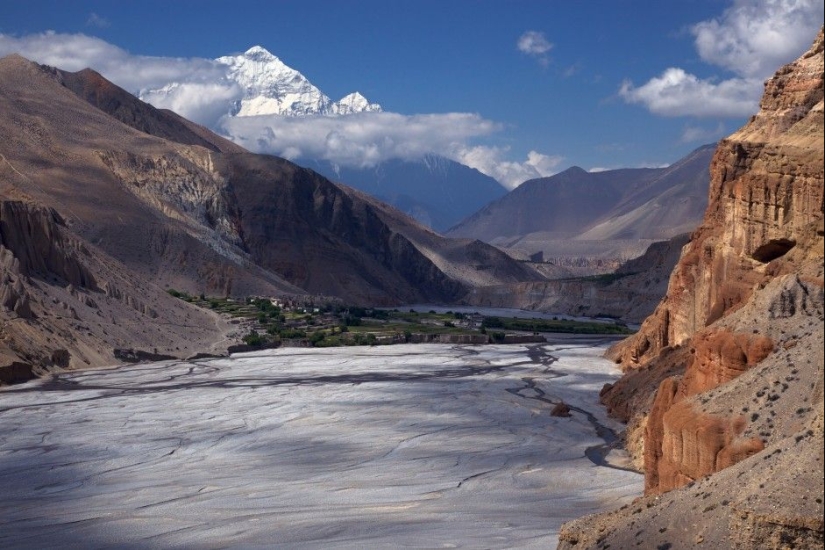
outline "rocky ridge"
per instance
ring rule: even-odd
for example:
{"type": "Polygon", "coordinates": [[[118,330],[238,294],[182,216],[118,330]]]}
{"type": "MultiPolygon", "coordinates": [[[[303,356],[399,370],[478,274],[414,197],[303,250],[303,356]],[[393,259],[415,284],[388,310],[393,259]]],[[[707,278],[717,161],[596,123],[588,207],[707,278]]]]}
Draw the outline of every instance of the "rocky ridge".
{"type": "Polygon", "coordinates": [[[212,314],[172,298],[164,290],[135,276],[124,266],[74,234],[56,211],[26,200],[0,200],[0,384],[19,382],[56,369],[79,368],[119,363],[118,350],[137,350],[160,357],[186,357],[202,351],[222,352],[229,342],[221,343],[222,335],[231,331],[231,327],[212,314]]]}
{"type": "Polygon", "coordinates": [[[699,545],[734,548],[823,548],[823,535],[823,333],[823,233],[823,35],[821,30],[811,49],[767,81],[759,112],[746,126],[720,143],[712,161],[709,203],[703,224],[693,235],[671,277],[667,294],[636,335],[615,346],[609,354],[627,371],[622,380],[603,391],[602,400],[615,415],[629,422],[626,444],[646,473],[646,497],[632,506],[609,514],[581,519],[562,529],[560,548],[632,547],[642,543],[650,547],[684,548],[699,545]]]}

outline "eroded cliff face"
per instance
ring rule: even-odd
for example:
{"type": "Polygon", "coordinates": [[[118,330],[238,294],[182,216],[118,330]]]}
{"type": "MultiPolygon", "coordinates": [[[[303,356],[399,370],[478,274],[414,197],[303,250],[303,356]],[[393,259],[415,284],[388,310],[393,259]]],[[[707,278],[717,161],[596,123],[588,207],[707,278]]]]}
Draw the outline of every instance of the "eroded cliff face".
{"type": "Polygon", "coordinates": [[[668,544],[676,548],[701,543],[739,548],[823,547],[822,449],[824,312],[823,229],[823,35],[821,30],[810,50],[767,81],[760,111],[746,126],[719,144],[712,163],[709,204],[703,224],[693,235],[671,277],[666,296],[634,336],[615,346],[609,353],[627,372],[621,381],[603,391],[602,400],[613,413],[628,421],[628,446],[646,472],[645,504],[565,527],[560,548],[668,544]],[[783,457],[793,457],[794,468],[782,469],[783,457]]]}
{"type": "Polygon", "coordinates": [[[54,210],[26,200],[0,200],[0,384],[20,382],[54,370],[114,364],[121,361],[125,349],[140,356],[185,357],[204,351],[225,351],[218,345],[213,345],[228,328],[214,315],[172,297],[161,289],[136,277],[122,265],[108,257],[73,233],[54,210]]]}
{"type": "Polygon", "coordinates": [[[636,336],[622,343],[610,353],[627,368],[633,368],[658,355],[664,347],[684,344],[694,334],[746,300],[759,283],[776,275],[776,266],[766,270],[767,264],[783,255],[810,231],[810,224],[823,217],[823,77],[823,45],[821,34],[809,52],[795,62],[782,68],[767,82],[759,113],[743,128],[719,144],[712,161],[709,204],[703,223],[693,236],[671,277],[666,297],[636,336]]]}

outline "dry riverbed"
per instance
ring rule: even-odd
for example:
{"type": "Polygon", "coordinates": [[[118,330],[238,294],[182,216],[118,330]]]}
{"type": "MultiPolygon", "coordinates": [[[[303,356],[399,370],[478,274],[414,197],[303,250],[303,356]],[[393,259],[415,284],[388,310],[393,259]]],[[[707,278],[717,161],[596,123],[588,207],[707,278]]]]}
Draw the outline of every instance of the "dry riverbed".
{"type": "Polygon", "coordinates": [[[627,503],[642,492],[642,476],[623,468],[623,453],[607,447],[619,426],[607,418],[597,399],[600,388],[620,375],[601,355],[606,344],[597,337],[567,337],[546,345],[459,346],[415,344],[380,347],[310,349],[286,348],[192,362],[172,361],[66,374],[0,390],[0,548],[59,546],[150,548],[280,547],[305,548],[395,547],[554,548],[562,521],[627,503]],[[550,416],[553,405],[562,400],[572,408],[570,418],[550,416]]]}

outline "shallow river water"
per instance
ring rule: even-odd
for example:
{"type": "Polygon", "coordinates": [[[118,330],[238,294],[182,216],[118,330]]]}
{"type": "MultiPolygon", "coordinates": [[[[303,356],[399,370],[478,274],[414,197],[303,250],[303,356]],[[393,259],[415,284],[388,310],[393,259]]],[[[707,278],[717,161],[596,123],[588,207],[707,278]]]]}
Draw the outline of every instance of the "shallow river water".
{"type": "Polygon", "coordinates": [[[566,520],[627,503],[642,493],[642,476],[623,468],[623,453],[605,446],[621,426],[608,419],[598,401],[598,391],[620,374],[601,356],[605,344],[596,338],[565,338],[543,345],[470,346],[420,345],[315,349],[288,348],[192,362],[163,362],[73,373],[0,390],[0,548],[82,547],[87,548],[400,548],[555,548],[559,526],[566,520]],[[551,417],[550,411],[561,399],[573,408],[570,418],[551,417]]]}

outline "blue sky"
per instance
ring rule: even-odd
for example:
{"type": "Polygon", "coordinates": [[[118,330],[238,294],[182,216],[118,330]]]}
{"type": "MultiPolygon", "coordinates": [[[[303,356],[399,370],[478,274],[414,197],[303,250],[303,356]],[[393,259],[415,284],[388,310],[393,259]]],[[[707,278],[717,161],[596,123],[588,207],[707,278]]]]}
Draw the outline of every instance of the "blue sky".
{"type": "Polygon", "coordinates": [[[414,139],[430,139],[436,148],[449,149],[451,157],[483,170],[510,187],[531,176],[552,174],[574,165],[589,169],[666,165],[698,146],[731,134],[756,110],[764,79],[808,48],[824,17],[821,1],[796,0],[590,1],[326,1],[227,2],[223,1],[49,1],[4,2],[0,24],[0,56],[16,51],[32,59],[70,70],[90,66],[130,90],[174,79],[211,59],[261,45],[303,74],[333,100],[357,90],[389,112],[405,116],[393,119],[397,140],[399,127],[436,121],[429,136],[419,131],[414,139]],[[448,148],[439,139],[446,122],[457,129],[448,148]]]}

